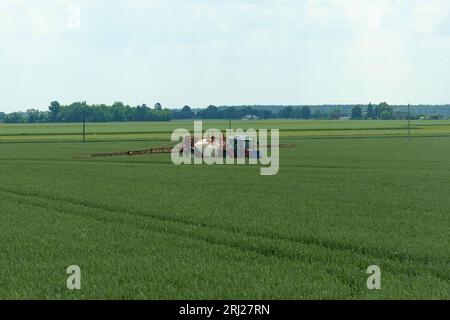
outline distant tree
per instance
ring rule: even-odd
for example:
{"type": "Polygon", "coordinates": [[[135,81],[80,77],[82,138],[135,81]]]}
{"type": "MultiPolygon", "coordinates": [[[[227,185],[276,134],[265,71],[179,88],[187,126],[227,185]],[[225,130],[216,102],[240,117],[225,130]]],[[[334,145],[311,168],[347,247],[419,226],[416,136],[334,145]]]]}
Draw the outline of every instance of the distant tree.
{"type": "Polygon", "coordinates": [[[383,102],[376,106],[375,110],[376,118],[379,119],[385,120],[389,120],[394,118],[394,115],[393,108],[389,106],[386,102],[383,102]]]}
{"type": "Polygon", "coordinates": [[[140,106],[138,105],[135,110],[134,116],[134,120],[137,121],[146,121],[150,119],[150,108],[148,108],[146,104],[144,104],[140,106]]]}
{"type": "Polygon", "coordinates": [[[123,103],[121,102],[115,102],[111,107],[110,113],[110,117],[112,121],[118,121],[118,122],[122,121],[126,121],[127,119],[126,109],[123,103]]]}
{"type": "Polygon", "coordinates": [[[49,121],[53,122],[57,122],[61,120],[61,106],[58,101],[52,101],[49,107],[49,121]]]}
{"type": "Polygon", "coordinates": [[[340,118],[341,116],[341,110],[337,108],[334,108],[331,112],[331,118],[335,120],[340,118]]]}
{"type": "Polygon", "coordinates": [[[289,119],[295,118],[294,117],[294,109],[290,106],[288,106],[280,111],[280,115],[279,113],[280,118],[289,119]]]}
{"type": "Polygon", "coordinates": [[[183,107],[181,111],[181,118],[184,119],[191,119],[195,117],[195,113],[192,111],[191,107],[186,105],[186,106],[183,107]]]}
{"type": "Polygon", "coordinates": [[[256,114],[255,110],[248,106],[240,110],[240,116],[241,118],[249,115],[256,115],[256,114]]]}
{"type": "Polygon", "coordinates": [[[379,119],[381,118],[381,114],[385,111],[388,111],[389,107],[389,105],[385,102],[383,102],[381,103],[375,107],[374,113],[374,117],[375,119],[379,119]]]}
{"type": "Polygon", "coordinates": [[[40,123],[44,123],[49,122],[48,113],[47,111],[43,112],[39,112],[38,121],[40,123]]]}
{"type": "Polygon", "coordinates": [[[385,110],[381,112],[380,118],[383,120],[390,120],[394,119],[394,115],[393,112],[388,110],[385,110]]]}
{"type": "Polygon", "coordinates": [[[216,106],[212,105],[209,105],[207,108],[201,111],[200,110],[199,116],[203,119],[215,119],[219,118],[219,110],[216,106]]]}
{"type": "Polygon", "coordinates": [[[366,114],[366,119],[375,119],[376,117],[375,111],[372,104],[370,103],[369,103],[366,114]]]}
{"type": "Polygon", "coordinates": [[[321,113],[320,109],[316,109],[314,112],[314,118],[317,119],[317,120],[322,118],[322,111],[321,113]]]}
{"type": "Polygon", "coordinates": [[[192,110],[190,106],[186,105],[182,108],[182,109],[181,111],[186,113],[191,112],[192,112],[192,110]]]}
{"type": "Polygon", "coordinates": [[[237,109],[234,107],[228,107],[225,112],[226,114],[225,118],[228,119],[237,119],[239,115],[237,109]]]}
{"type": "MultiPolygon", "coordinates": [[[[246,105],[231,107],[222,106],[218,107],[211,105],[204,109],[194,112],[189,106],[185,106],[180,110],[163,109],[159,103],[153,108],[149,108],[145,104],[134,107],[116,101],[111,105],[88,105],[84,102],[75,102],[69,105],[60,105],[56,100],[50,104],[48,111],[42,112],[34,109],[30,109],[23,113],[13,113],[7,115],[0,113],[0,121],[7,122],[68,122],[78,122],[82,120],[84,112],[88,121],[95,122],[122,121],[167,121],[173,119],[201,118],[206,119],[237,119],[249,115],[257,116],[262,119],[268,119],[276,117],[291,119],[307,119],[313,117],[317,119],[338,119],[342,116],[351,114],[352,118],[360,119],[364,116],[363,107],[359,106],[354,107],[337,105],[324,105],[311,107],[305,106],[292,106],[282,107],[273,105],[257,106],[246,105]]],[[[367,119],[394,119],[406,106],[396,106],[396,115],[393,108],[384,102],[378,105],[369,104],[365,115],[367,119]]],[[[425,118],[441,118],[450,116],[449,106],[416,106],[414,117],[423,114],[425,118]]]]}
{"type": "Polygon", "coordinates": [[[39,120],[40,112],[38,110],[34,109],[28,109],[26,112],[27,117],[26,115],[27,121],[29,123],[34,123],[39,122],[39,120]]]}
{"type": "MultiPolygon", "coordinates": [[[[90,107],[88,113],[87,111],[89,121],[96,122],[105,122],[112,121],[112,119],[111,108],[104,104],[99,104],[101,105],[93,105],[90,107]]],[[[76,121],[82,121],[84,109],[85,109],[85,105],[86,104],[83,103],[79,104],[72,104],[74,105],[75,117],[76,121]]]]}
{"type": "Polygon", "coordinates": [[[26,121],[26,119],[22,112],[15,112],[10,114],[5,115],[4,119],[2,120],[6,123],[25,123],[26,121]]]}
{"type": "Polygon", "coordinates": [[[262,119],[269,119],[274,118],[274,116],[272,112],[273,111],[267,110],[260,110],[262,111],[258,112],[258,116],[262,119]]]}
{"type": "Polygon", "coordinates": [[[358,119],[362,119],[363,117],[363,112],[361,106],[354,106],[351,111],[351,119],[355,119],[354,120],[358,119]]]}
{"type": "Polygon", "coordinates": [[[149,119],[147,120],[154,121],[167,121],[171,119],[172,117],[172,111],[169,109],[157,109],[153,110],[150,110],[149,119]]]}
{"type": "Polygon", "coordinates": [[[99,115],[100,111],[96,106],[87,106],[86,102],[74,102],[67,106],[61,106],[61,110],[58,122],[59,121],[70,122],[81,122],[83,119],[85,111],[88,118],[89,116],[89,121],[101,121],[102,117],[99,115]]]}
{"type": "Polygon", "coordinates": [[[311,111],[310,107],[306,106],[303,106],[301,110],[301,118],[304,119],[309,119],[311,116],[311,111]]]}

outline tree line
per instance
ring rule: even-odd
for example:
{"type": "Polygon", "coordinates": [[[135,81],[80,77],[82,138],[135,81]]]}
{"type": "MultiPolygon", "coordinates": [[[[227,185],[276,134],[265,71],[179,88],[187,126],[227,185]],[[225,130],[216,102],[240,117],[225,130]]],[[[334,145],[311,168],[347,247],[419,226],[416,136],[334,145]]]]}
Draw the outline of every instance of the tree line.
{"type": "MultiPolygon", "coordinates": [[[[182,119],[270,119],[278,118],[285,119],[341,119],[341,118],[374,120],[379,119],[385,120],[398,119],[403,119],[409,116],[404,107],[397,107],[391,106],[384,102],[377,105],[331,106],[225,106],[218,107],[211,105],[203,109],[194,109],[189,106],[176,109],[163,108],[160,103],[156,103],[152,108],[144,104],[133,107],[117,101],[111,105],[89,105],[85,102],[75,102],[69,105],[62,105],[57,101],[52,101],[49,106],[47,111],[40,111],[36,109],[29,109],[25,112],[15,112],[7,114],[0,112],[0,121],[7,123],[35,123],[58,122],[81,122],[85,120],[89,122],[101,122],[148,121],[166,121],[182,119]]],[[[416,112],[411,118],[418,118],[422,116],[416,112]]]]}

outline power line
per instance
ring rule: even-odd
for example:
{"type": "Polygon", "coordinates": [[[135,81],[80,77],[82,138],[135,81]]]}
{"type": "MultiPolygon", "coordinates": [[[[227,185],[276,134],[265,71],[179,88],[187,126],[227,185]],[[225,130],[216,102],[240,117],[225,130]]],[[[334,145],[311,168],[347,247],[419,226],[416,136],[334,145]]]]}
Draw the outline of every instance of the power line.
{"type": "Polygon", "coordinates": [[[87,142],[86,141],[86,111],[87,110],[83,109],[83,143],[87,142]]]}

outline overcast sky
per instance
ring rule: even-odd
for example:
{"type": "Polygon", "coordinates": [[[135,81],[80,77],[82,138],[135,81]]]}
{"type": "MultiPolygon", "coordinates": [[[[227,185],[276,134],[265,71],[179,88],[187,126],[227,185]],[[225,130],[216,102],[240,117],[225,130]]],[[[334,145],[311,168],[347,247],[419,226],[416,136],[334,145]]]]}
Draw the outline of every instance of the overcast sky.
{"type": "Polygon", "coordinates": [[[167,107],[183,106],[202,107],[209,105],[362,103],[386,101],[391,104],[410,103],[450,103],[450,0],[162,0],[0,0],[0,111],[13,111],[31,108],[46,109],[50,101],[57,100],[64,104],[79,100],[91,103],[111,103],[118,100],[133,105],[145,103],[151,105],[158,102],[167,107]]]}

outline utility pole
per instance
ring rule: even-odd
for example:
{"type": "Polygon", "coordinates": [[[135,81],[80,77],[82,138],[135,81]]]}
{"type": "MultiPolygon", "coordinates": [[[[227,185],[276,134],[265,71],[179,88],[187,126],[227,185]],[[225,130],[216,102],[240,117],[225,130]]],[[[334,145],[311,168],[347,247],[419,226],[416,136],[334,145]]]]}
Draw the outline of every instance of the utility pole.
{"type": "Polygon", "coordinates": [[[408,137],[410,141],[411,139],[411,119],[410,104],[408,104],[408,137]]]}
{"type": "Polygon", "coordinates": [[[84,107],[83,112],[83,143],[87,142],[86,141],[86,111],[84,107]]]}

